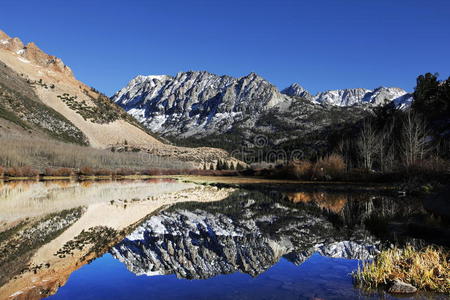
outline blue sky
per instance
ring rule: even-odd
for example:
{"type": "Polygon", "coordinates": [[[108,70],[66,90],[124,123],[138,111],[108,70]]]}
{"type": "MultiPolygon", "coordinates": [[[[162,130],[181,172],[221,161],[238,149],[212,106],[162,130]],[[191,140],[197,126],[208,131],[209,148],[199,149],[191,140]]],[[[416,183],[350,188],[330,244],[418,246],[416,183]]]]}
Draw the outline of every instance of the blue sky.
{"type": "Polygon", "coordinates": [[[35,41],[44,51],[62,58],[74,71],[77,78],[110,95],[138,74],[175,74],[180,71],[193,70],[206,70],[220,75],[243,76],[253,71],[259,74],[281,89],[296,81],[313,93],[324,90],[355,87],[374,88],[380,86],[398,86],[412,91],[417,75],[427,72],[438,72],[444,79],[450,75],[450,0],[421,1],[411,0],[394,0],[276,1],[254,0],[227,1],[209,0],[176,1],[130,0],[125,1],[80,0],[76,1],[46,0],[2,0],[0,7],[0,28],[10,35],[20,37],[24,42],[35,41]]]}

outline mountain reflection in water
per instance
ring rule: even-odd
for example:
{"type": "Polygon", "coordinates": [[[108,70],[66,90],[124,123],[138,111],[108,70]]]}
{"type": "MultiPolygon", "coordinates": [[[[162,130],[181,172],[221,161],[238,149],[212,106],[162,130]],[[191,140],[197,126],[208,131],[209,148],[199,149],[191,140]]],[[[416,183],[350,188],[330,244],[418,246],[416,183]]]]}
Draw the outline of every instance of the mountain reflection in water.
{"type": "Polygon", "coordinates": [[[372,258],[380,249],[393,243],[423,243],[434,242],[445,245],[448,240],[445,231],[439,231],[439,237],[428,233],[436,230],[436,220],[432,221],[419,200],[411,198],[398,198],[375,192],[357,193],[299,189],[287,192],[283,188],[252,190],[209,187],[173,181],[135,182],[45,183],[4,184],[0,189],[0,298],[21,299],[37,299],[47,296],[56,299],[69,299],[128,298],[146,299],[150,297],[174,299],[178,297],[194,299],[203,298],[264,298],[268,299],[313,297],[336,298],[380,297],[378,292],[366,294],[352,286],[350,273],[357,268],[358,261],[372,258]],[[320,283],[333,289],[320,292],[320,283]],[[160,288],[171,285],[171,290],[164,294],[160,288]],[[232,289],[241,289],[247,291],[233,295],[232,289]],[[308,276],[317,277],[318,282],[312,282],[308,276]]]}
{"type": "Polygon", "coordinates": [[[349,229],[334,225],[331,219],[319,208],[313,205],[300,207],[292,203],[256,192],[238,192],[230,198],[219,203],[179,205],[150,218],[110,251],[114,256],[125,264],[129,270],[138,275],[175,274],[180,278],[197,279],[208,278],[221,274],[240,272],[255,276],[259,275],[278,261],[282,257],[296,264],[301,264],[315,252],[327,256],[354,259],[367,259],[377,252],[378,241],[362,227],[349,229]]]}

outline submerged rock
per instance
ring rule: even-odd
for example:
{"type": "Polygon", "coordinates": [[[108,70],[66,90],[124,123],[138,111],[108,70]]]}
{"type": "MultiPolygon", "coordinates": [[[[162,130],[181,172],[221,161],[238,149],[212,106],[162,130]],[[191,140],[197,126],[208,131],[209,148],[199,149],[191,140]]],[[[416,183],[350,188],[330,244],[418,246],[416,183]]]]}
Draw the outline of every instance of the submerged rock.
{"type": "Polygon", "coordinates": [[[392,283],[388,290],[389,293],[398,294],[409,294],[417,292],[417,288],[410,284],[404,282],[398,279],[395,279],[392,283]]]}

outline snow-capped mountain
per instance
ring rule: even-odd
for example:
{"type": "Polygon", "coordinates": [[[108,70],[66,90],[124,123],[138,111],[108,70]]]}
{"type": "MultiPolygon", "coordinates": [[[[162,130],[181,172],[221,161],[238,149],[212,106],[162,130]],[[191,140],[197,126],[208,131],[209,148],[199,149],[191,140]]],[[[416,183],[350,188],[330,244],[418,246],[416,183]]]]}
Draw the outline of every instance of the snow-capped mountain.
{"type": "MultiPolygon", "coordinates": [[[[381,87],[371,90],[359,88],[321,92],[314,96],[296,82],[281,92],[268,81],[254,73],[238,78],[227,76],[220,76],[204,71],[179,72],[176,76],[161,75],[155,76],[138,76],[130,81],[128,85],[117,92],[111,99],[152,131],[165,137],[183,140],[191,138],[208,138],[208,143],[202,143],[198,145],[214,145],[209,137],[227,134],[227,138],[221,137],[219,142],[238,139],[244,144],[248,144],[256,134],[271,135],[275,144],[304,136],[314,131],[323,130],[328,127],[336,128],[347,122],[353,122],[370,112],[372,107],[392,102],[399,106],[407,106],[411,99],[408,93],[401,88],[381,87]]],[[[231,146],[228,150],[233,150],[231,146]]]]}
{"type": "Polygon", "coordinates": [[[227,76],[219,76],[206,72],[182,72],[173,77],[165,75],[155,76],[139,76],[130,81],[127,86],[116,93],[112,99],[153,131],[166,135],[179,135],[187,137],[197,134],[204,135],[210,133],[224,132],[232,128],[233,124],[248,115],[262,111],[278,105],[289,103],[289,97],[280,93],[277,88],[253,72],[241,78],[235,78],[227,76]]]}
{"type": "Polygon", "coordinates": [[[395,101],[409,93],[404,90],[400,88],[390,87],[380,87],[373,90],[371,90],[360,88],[353,89],[333,90],[320,93],[313,97],[313,101],[320,103],[324,103],[332,105],[341,106],[350,106],[360,104],[368,104],[377,106],[386,104],[392,101],[395,101]]]}

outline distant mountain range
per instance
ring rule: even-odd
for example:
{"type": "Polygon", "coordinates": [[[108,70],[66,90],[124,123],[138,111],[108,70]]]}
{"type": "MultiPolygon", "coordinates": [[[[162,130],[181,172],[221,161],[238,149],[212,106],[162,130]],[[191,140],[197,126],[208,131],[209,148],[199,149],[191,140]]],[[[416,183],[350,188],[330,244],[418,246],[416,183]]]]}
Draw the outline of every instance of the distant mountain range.
{"type": "Polygon", "coordinates": [[[204,71],[179,72],[176,76],[161,75],[155,76],[138,76],[130,81],[128,85],[117,92],[111,99],[152,131],[173,140],[191,145],[199,145],[222,144],[230,150],[239,145],[251,145],[254,137],[262,134],[268,136],[271,144],[278,144],[291,140],[301,138],[313,132],[323,131],[330,127],[337,128],[346,123],[355,122],[371,112],[374,107],[391,103],[399,107],[409,107],[413,96],[402,89],[393,87],[380,87],[373,90],[358,88],[321,92],[314,96],[301,86],[296,83],[281,91],[265,79],[254,73],[238,78],[227,76],[220,76],[204,71]]]}
{"type": "Polygon", "coordinates": [[[406,107],[410,105],[412,100],[412,94],[408,93],[404,89],[393,87],[379,87],[373,90],[370,90],[362,88],[332,90],[321,92],[314,96],[297,83],[295,83],[280,92],[282,93],[291,96],[301,97],[319,104],[326,104],[345,107],[345,106],[362,105],[366,104],[368,105],[377,106],[384,105],[391,102],[394,102],[396,106],[406,107]]]}

